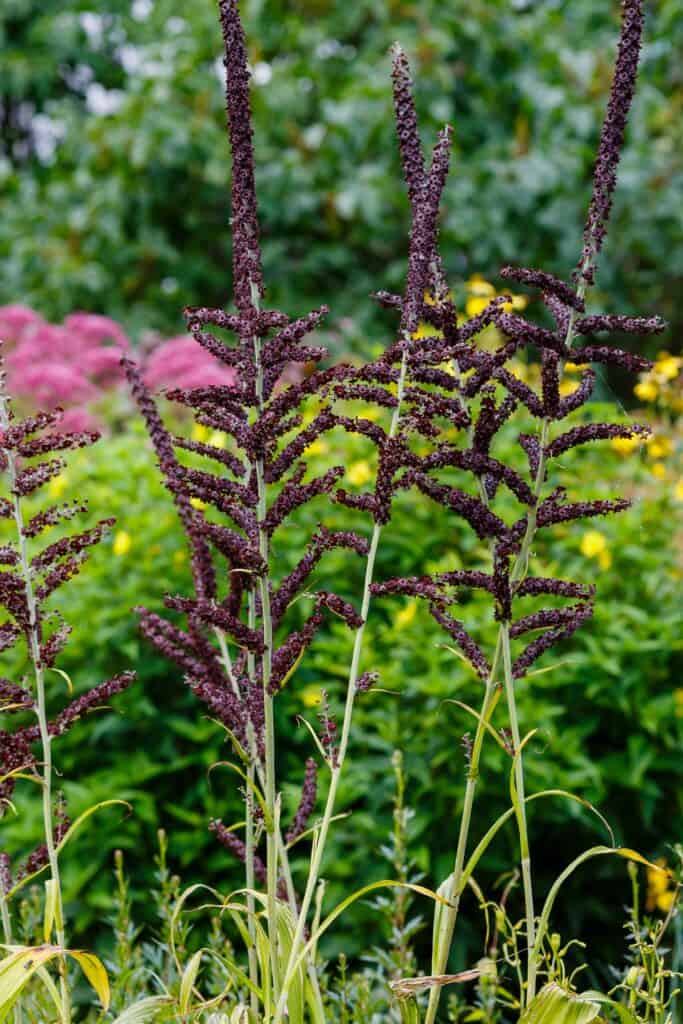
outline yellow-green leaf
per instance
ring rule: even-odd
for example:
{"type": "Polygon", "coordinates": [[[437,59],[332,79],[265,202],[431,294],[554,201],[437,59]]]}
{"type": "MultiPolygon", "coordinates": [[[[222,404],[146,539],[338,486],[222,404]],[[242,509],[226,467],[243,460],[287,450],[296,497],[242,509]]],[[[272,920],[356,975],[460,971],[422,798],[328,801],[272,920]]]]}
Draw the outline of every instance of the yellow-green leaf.
{"type": "Polygon", "coordinates": [[[598,1016],[600,1012],[599,1004],[593,1000],[574,993],[567,992],[555,983],[550,983],[544,987],[530,1004],[520,1019],[519,1024],[591,1024],[598,1016]]]}
{"type": "Polygon", "coordinates": [[[179,1003],[181,1014],[187,1014],[189,1009],[193,988],[195,984],[202,958],[203,950],[200,950],[194,954],[188,963],[183,973],[180,989],[179,1003]]]}

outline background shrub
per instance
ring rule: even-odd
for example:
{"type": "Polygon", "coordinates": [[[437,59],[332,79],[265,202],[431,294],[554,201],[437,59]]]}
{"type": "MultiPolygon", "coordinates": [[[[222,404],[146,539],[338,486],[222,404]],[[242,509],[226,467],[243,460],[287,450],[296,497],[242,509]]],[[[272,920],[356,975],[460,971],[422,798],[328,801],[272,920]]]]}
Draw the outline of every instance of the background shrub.
{"type": "MultiPolygon", "coordinates": [[[[387,52],[396,37],[414,58],[421,119],[430,138],[445,119],[455,126],[453,169],[444,199],[443,249],[450,281],[477,271],[492,274],[524,250],[528,264],[562,272],[574,262],[588,194],[592,160],[610,77],[617,11],[613,0],[532,3],[525,0],[419,0],[363,0],[343,5],[330,0],[247,0],[243,11],[254,71],[254,110],[265,269],[273,305],[297,313],[333,296],[337,349],[361,344],[380,317],[366,297],[377,286],[400,290],[406,251],[407,204],[401,184],[392,125],[387,52]]],[[[229,292],[228,158],[214,4],[186,4],[180,17],[174,0],[111,0],[105,5],[69,0],[8,0],[0,13],[2,137],[0,181],[7,200],[0,225],[0,302],[25,301],[55,321],[76,309],[108,313],[135,334],[143,327],[178,333],[183,304],[220,304],[229,292]]],[[[680,268],[683,264],[683,186],[680,53],[683,46],[683,13],[677,0],[650,4],[645,52],[596,303],[609,296],[608,311],[655,310],[671,322],[673,339],[681,337],[680,268]]]]}

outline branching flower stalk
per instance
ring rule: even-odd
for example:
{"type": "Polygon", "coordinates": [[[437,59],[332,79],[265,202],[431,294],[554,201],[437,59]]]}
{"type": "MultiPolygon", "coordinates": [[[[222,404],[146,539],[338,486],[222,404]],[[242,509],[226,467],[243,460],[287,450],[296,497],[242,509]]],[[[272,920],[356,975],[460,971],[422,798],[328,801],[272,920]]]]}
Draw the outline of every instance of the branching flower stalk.
{"type": "MultiPolygon", "coordinates": [[[[510,720],[513,788],[524,893],[528,963],[521,1004],[533,1001],[536,982],[536,926],[525,803],[522,733],[514,688],[541,654],[572,635],[592,613],[594,589],[582,583],[528,574],[537,531],[561,523],[618,512],[629,505],[624,499],[569,502],[562,487],[543,495],[552,461],[583,443],[645,434],[639,425],[579,422],[552,439],[552,426],[586,406],[595,384],[594,362],[640,371],[647,360],[589,339],[600,332],[655,333],[663,328],[659,319],[585,314],[585,295],[603,239],[638,61],[642,16],[639,0],[624,0],[621,41],[608,113],[603,128],[580,265],[572,285],[541,270],[506,267],[501,276],[537,289],[556,326],[548,330],[515,315],[506,296],[496,298],[479,314],[461,323],[446,284],[437,242],[438,211],[449,163],[450,129],[440,132],[428,171],[422,154],[407,62],[400,49],[394,53],[394,96],[401,158],[412,210],[407,282],[403,296],[379,292],[375,298],[401,315],[396,339],[378,359],[361,366],[318,367],[326,350],[302,343],[327,312],[321,308],[295,320],[264,307],[245,41],[236,0],[219,0],[226,54],[228,123],[232,154],[233,287],[236,312],[204,307],[186,308],[187,327],[199,346],[237,373],[236,385],[170,390],[166,397],[193,411],[197,424],[228,437],[228,444],[193,441],[169,434],[135,366],[128,362],[127,373],[191,547],[194,594],[167,596],[167,609],[185,617],[186,628],[142,608],[143,633],[183,670],[188,685],[222,723],[247,766],[248,787],[245,841],[219,821],[210,824],[220,842],[246,863],[246,913],[253,938],[256,884],[265,886],[270,950],[269,979],[257,977],[266,968],[250,955],[250,979],[274,995],[269,1011],[277,1024],[288,1014],[294,979],[305,958],[317,1019],[322,1013],[313,960],[317,937],[307,938],[350,739],[356,695],[372,686],[377,673],[361,670],[366,623],[374,596],[404,594],[421,599],[485,685],[471,750],[453,872],[442,890],[447,899],[431,973],[444,973],[466,876],[470,828],[484,739],[501,692],[500,671],[510,720]],[[323,816],[314,827],[308,874],[300,904],[295,891],[286,847],[304,834],[317,797],[315,760],[306,761],[300,806],[283,837],[275,753],[275,701],[330,612],[354,633],[341,730],[325,704],[315,746],[330,776],[323,816]],[[464,520],[490,552],[491,570],[470,569],[375,582],[376,560],[395,494],[413,488],[464,520]],[[279,580],[272,538],[296,510],[322,495],[373,518],[369,542],[351,531],[332,531],[320,523],[295,567],[279,580]],[[342,488],[343,466],[309,479],[305,451],[321,434],[335,430],[359,434],[377,446],[378,471],[372,492],[352,495],[342,488]],[[312,572],[325,553],[335,547],[351,551],[366,559],[359,611],[337,594],[306,589],[312,572]],[[463,587],[484,590],[492,600],[499,634],[491,661],[453,611],[463,587]],[[495,443],[518,410],[535,422],[535,433],[518,433],[516,440],[528,472],[495,457],[495,443]],[[541,394],[514,373],[513,357],[528,346],[541,355],[541,394]],[[285,903],[295,923],[287,965],[278,956],[277,920],[285,903]],[[389,427],[346,410],[357,401],[391,411],[389,427]],[[560,392],[564,361],[569,359],[583,369],[578,387],[567,395],[560,392]],[[259,787],[266,835],[265,864],[257,852],[262,829],[251,804],[252,787],[259,787]],[[298,597],[314,603],[304,623],[290,624],[298,597]],[[478,345],[477,336],[492,324],[498,331],[494,348],[478,345]],[[292,384],[291,367],[308,363],[307,370],[292,384]],[[206,328],[236,335],[234,347],[206,328]],[[314,417],[306,422],[300,410],[315,401],[314,417]],[[516,519],[509,518],[512,499],[523,509],[516,519]],[[574,601],[558,608],[542,599],[574,601]],[[182,461],[178,450],[193,455],[192,465],[182,461]],[[206,460],[220,472],[195,467],[206,460]]],[[[432,988],[426,1024],[434,1024],[439,998],[439,986],[432,988]]]]}
{"type": "MultiPolygon", "coordinates": [[[[576,410],[590,397],[595,377],[589,368],[573,396],[560,399],[563,361],[613,363],[634,371],[643,361],[617,349],[589,345],[572,352],[576,336],[612,330],[646,334],[663,329],[657,318],[585,316],[585,291],[594,278],[595,261],[603,242],[628,111],[634,91],[642,29],[642,5],[628,0],[623,4],[621,36],[608,112],[602,132],[581,261],[573,287],[541,271],[505,267],[502,276],[541,289],[543,300],[556,320],[556,332],[549,332],[506,312],[503,302],[491,318],[509,342],[494,354],[465,352],[454,360],[460,393],[469,400],[480,394],[483,400],[478,419],[468,426],[468,452],[447,452],[445,446],[424,461],[407,455],[404,483],[416,484],[425,493],[465,515],[482,538],[489,537],[494,566],[493,575],[487,579],[476,573],[443,574],[435,587],[422,580],[397,581],[376,588],[380,592],[392,589],[428,598],[434,615],[459,643],[487,683],[472,749],[453,874],[445,891],[453,905],[442,914],[441,942],[431,969],[437,974],[445,969],[457,915],[477,775],[485,730],[495,702],[495,677],[502,656],[505,692],[512,734],[517,818],[525,901],[528,962],[526,989],[521,998],[530,1003],[535,994],[535,920],[525,805],[522,745],[513,681],[522,676],[529,663],[553,643],[568,636],[590,613],[590,592],[558,581],[529,580],[526,593],[555,593],[588,599],[585,604],[563,612],[549,609],[514,624],[511,613],[513,598],[523,596],[533,543],[540,527],[586,515],[606,514],[624,508],[624,502],[587,502],[561,507],[562,492],[556,491],[542,501],[549,461],[577,444],[614,436],[618,430],[642,434],[642,429],[603,424],[578,426],[551,442],[551,424],[576,410]],[[445,613],[438,587],[449,582],[466,584],[468,575],[496,597],[500,626],[494,659],[490,667],[461,624],[445,613]],[[520,436],[520,444],[528,456],[532,479],[531,488],[495,464],[489,453],[491,440],[519,403],[540,420],[538,437],[520,436]],[[522,345],[530,343],[542,352],[543,392],[539,398],[504,365],[522,345]],[[451,465],[476,473],[480,507],[448,487],[427,482],[423,469],[451,465]],[[528,508],[526,516],[508,529],[492,513],[490,501],[502,480],[528,508]],[[547,627],[547,632],[513,663],[510,639],[526,629],[547,627]],[[496,409],[494,386],[507,390],[508,398],[496,409]],[[469,366],[474,374],[463,379],[460,370],[469,366]]],[[[426,1023],[433,1023],[439,999],[439,988],[433,988],[426,1023]]],[[[454,329],[432,315],[431,324],[456,341],[454,329]]],[[[386,304],[398,304],[391,296],[386,304]]]]}
{"type": "MultiPolygon", "coordinates": [[[[427,171],[422,153],[407,61],[402,50],[397,45],[393,57],[394,101],[403,171],[408,188],[412,219],[408,275],[403,299],[398,351],[399,362],[394,402],[388,432],[379,439],[380,462],[390,462],[399,433],[403,430],[406,389],[410,383],[409,356],[426,294],[437,301],[443,296],[444,284],[437,246],[439,204],[448,169],[450,129],[443,130],[435,148],[431,168],[427,171]]],[[[347,754],[359,681],[365,631],[370,609],[376,562],[383,529],[390,516],[390,470],[388,479],[378,479],[372,502],[355,501],[355,507],[369,508],[373,513],[373,526],[366,561],[360,611],[360,623],[355,632],[339,743],[331,769],[330,783],[323,815],[315,835],[315,841],[291,952],[284,979],[282,996],[276,1013],[275,1024],[279,1024],[285,1011],[287,992],[304,939],[308,916],[319,881],[340,782],[347,754]]],[[[342,492],[341,500],[346,502],[347,496],[342,492]]]]}
{"type": "MultiPolygon", "coordinates": [[[[10,449],[0,448],[7,470],[18,549],[17,573],[23,582],[27,619],[27,635],[30,658],[34,674],[35,698],[34,708],[38,723],[42,756],[42,807],[44,835],[52,882],[54,887],[55,917],[55,932],[58,944],[66,949],[63,902],[59,863],[53,823],[52,767],[52,737],[49,730],[46,701],[45,683],[38,613],[27,549],[25,530],[20,498],[21,490],[15,452],[10,449]]],[[[60,987],[63,1021],[69,1024],[71,1015],[66,956],[59,958],[60,987]]],[[[5,436],[11,427],[8,401],[3,374],[0,378],[0,429],[5,436]]],[[[3,906],[6,912],[6,905],[3,897],[3,906]]]]}
{"type": "MultiPolygon", "coordinates": [[[[69,820],[61,800],[54,808],[52,742],[82,716],[128,686],[134,677],[131,672],[116,676],[72,701],[51,721],[47,715],[46,676],[68,640],[70,629],[56,611],[47,611],[45,603],[57,589],[78,573],[90,548],[100,542],[115,521],[104,518],[92,528],[57,540],[31,555],[28,545],[49,529],[73,518],[87,507],[79,503],[49,507],[26,518],[22,502],[61,472],[65,464],[59,453],[88,446],[98,439],[96,434],[50,431],[60,420],[61,412],[43,413],[16,421],[11,410],[4,377],[0,370],[0,467],[8,483],[9,498],[0,498],[0,517],[13,522],[15,539],[1,548],[0,563],[7,568],[0,572],[0,604],[10,617],[0,625],[0,649],[5,650],[24,640],[33,681],[32,689],[0,679],[0,713],[33,712],[38,724],[0,733],[0,803],[9,802],[19,775],[31,774],[40,780],[44,841],[29,857],[14,879],[8,855],[1,855],[2,921],[6,936],[11,936],[9,902],[30,878],[49,866],[50,882],[46,889],[46,921],[51,920],[58,947],[66,949],[63,899],[59,863],[59,845],[69,828],[69,820]],[[40,745],[40,759],[33,752],[34,743],[40,745]]],[[[60,981],[60,1015],[64,1024],[71,1024],[71,1010],[65,954],[58,958],[60,981]]]]}

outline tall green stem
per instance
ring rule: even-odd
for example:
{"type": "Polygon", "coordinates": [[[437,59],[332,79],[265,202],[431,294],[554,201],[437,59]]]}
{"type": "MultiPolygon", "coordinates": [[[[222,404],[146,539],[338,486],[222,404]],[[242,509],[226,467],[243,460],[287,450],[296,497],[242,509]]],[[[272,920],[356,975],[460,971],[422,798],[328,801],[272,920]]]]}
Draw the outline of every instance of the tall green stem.
{"type": "MultiPolygon", "coordinates": [[[[515,810],[520,842],[520,856],[525,906],[527,947],[528,951],[528,962],[526,1004],[530,1003],[535,996],[536,978],[535,931],[535,918],[530,853],[525,805],[525,790],[520,731],[515,698],[510,644],[509,623],[505,622],[501,626],[505,689],[509,715],[515,761],[514,768],[515,810]]],[[[524,994],[522,994],[522,1008],[524,1005],[524,994]]]]}
{"type": "MultiPolygon", "coordinates": [[[[277,890],[278,860],[276,788],[274,704],[270,688],[272,660],[273,634],[268,573],[264,573],[259,579],[259,588],[264,649],[262,657],[262,679],[264,710],[265,782],[265,799],[269,820],[266,837],[267,851],[267,909],[269,929],[269,939],[273,992],[276,999],[279,992],[279,969],[277,943],[277,890]]],[[[263,457],[256,459],[254,465],[257,487],[257,517],[259,552],[263,561],[267,565],[269,561],[269,539],[265,523],[267,512],[267,498],[263,457]]],[[[257,379],[256,386],[259,413],[263,413],[263,373],[260,337],[254,336],[254,350],[257,379]]]]}
{"type": "MultiPolygon", "coordinates": [[[[499,630],[491,676],[488,680],[473,746],[472,763],[467,783],[449,899],[454,905],[443,914],[444,928],[433,973],[444,973],[448,959],[460,901],[459,881],[466,851],[476,787],[476,779],[485,729],[483,722],[487,717],[494,691],[493,679],[502,648],[510,663],[509,626],[505,623],[499,630]]],[[[506,675],[505,692],[516,755],[515,780],[523,821],[518,820],[527,927],[532,937],[529,941],[529,949],[533,949],[535,929],[530,859],[524,800],[523,759],[519,746],[519,728],[516,701],[510,667],[506,675]]],[[[546,450],[550,433],[550,417],[543,417],[540,431],[540,457],[533,483],[534,502],[529,511],[525,534],[511,573],[511,581],[514,590],[527,574],[531,551],[537,530],[537,510],[545,481],[547,463],[546,450]]],[[[434,1024],[440,996],[440,989],[436,987],[431,991],[425,1024],[434,1024]]],[[[571,312],[564,343],[569,349],[574,341],[576,313],[571,312]]],[[[528,1000],[534,996],[535,986],[536,962],[532,962],[529,954],[528,1000]]],[[[479,486],[481,499],[489,504],[485,489],[480,479],[479,486]]],[[[581,285],[577,291],[581,299],[585,296],[585,286],[581,285]]]]}
{"type": "MultiPolygon", "coordinates": [[[[362,622],[355,634],[348,680],[343,720],[335,764],[331,765],[331,778],[325,808],[315,841],[305,890],[298,917],[297,925],[284,978],[280,1000],[276,1012],[274,1024],[281,1024],[286,1004],[287,991],[294,974],[294,966],[302,946],[308,916],[319,878],[330,826],[334,812],[338,788],[347,752],[365,631],[371,600],[371,588],[382,529],[380,524],[374,523],[366,564],[360,614],[362,622]]],[[[398,431],[407,373],[407,353],[403,353],[396,394],[397,401],[392,414],[388,437],[393,440],[398,431]]]]}
{"type": "Polygon", "coordinates": [[[5,944],[12,945],[12,936],[11,921],[8,906],[4,889],[0,882],[0,920],[3,930],[3,935],[5,944]]]}
{"type": "MultiPolygon", "coordinates": [[[[18,473],[15,453],[5,448],[4,453],[7,465],[19,555],[19,572],[23,580],[28,622],[28,644],[35,682],[35,711],[38,722],[42,753],[42,800],[44,835],[51,875],[54,886],[55,912],[55,933],[59,947],[65,948],[64,914],[59,865],[53,826],[52,797],[52,764],[51,737],[48,724],[44,673],[42,664],[38,610],[33,585],[24,529],[23,514],[17,488],[18,473]]],[[[70,1024],[71,1017],[70,996],[68,986],[66,957],[62,956],[59,960],[60,988],[63,1024],[70,1024]]],[[[10,423],[7,397],[4,392],[0,394],[0,426],[4,430],[9,429],[10,423]]]]}
{"type": "MultiPolygon", "coordinates": [[[[495,679],[501,654],[501,637],[499,632],[494,658],[486,685],[483,701],[476,728],[466,785],[463,808],[460,823],[454,866],[445,895],[450,905],[442,910],[441,931],[437,939],[437,947],[433,952],[432,974],[445,974],[463,888],[462,881],[464,865],[479,774],[479,767],[486,727],[493,710],[496,687],[495,679]]],[[[431,991],[424,1024],[433,1024],[439,1004],[440,989],[437,985],[431,991]]]]}

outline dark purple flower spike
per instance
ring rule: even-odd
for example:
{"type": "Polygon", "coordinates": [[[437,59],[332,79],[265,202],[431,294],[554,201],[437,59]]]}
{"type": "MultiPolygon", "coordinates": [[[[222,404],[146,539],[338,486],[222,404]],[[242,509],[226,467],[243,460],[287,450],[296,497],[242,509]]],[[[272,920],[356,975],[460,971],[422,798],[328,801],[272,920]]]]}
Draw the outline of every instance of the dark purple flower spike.
{"type": "MultiPolygon", "coordinates": [[[[363,431],[363,426],[334,411],[341,399],[370,400],[374,374],[356,378],[352,367],[316,370],[327,351],[307,339],[328,313],[325,306],[292,320],[281,312],[262,308],[264,288],[260,251],[246,45],[236,0],[220,0],[219,7],[225,47],[227,111],[232,158],[231,221],[235,312],[201,306],[185,308],[187,328],[198,344],[237,373],[236,385],[169,390],[165,397],[192,411],[197,423],[227,438],[219,444],[176,437],[167,430],[135,364],[125,363],[132,392],[145,420],[167,488],[172,495],[192,553],[193,595],[168,597],[166,604],[184,623],[139,608],[142,632],[181,669],[186,683],[240,743],[265,790],[269,784],[268,717],[273,698],[286,683],[325,619],[334,616],[356,630],[362,621],[350,604],[326,591],[310,594],[315,604],[308,618],[301,624],[298,600],[320,560],[335,547],[366,554],[367,542],[349,531],[333,532],[320,525],[295,567],[280,579],[273,579],[270,551],[273,539],[303,505],[336,491],[344,468],[336,466],[315,477],[306,463],[306,450],[325,432],[335,429],[363,431]],[[299,410],[310,397],[319,401],[319,412],[305,427],[299,410]],[[292,381],[291,367],[305,368],[299,380],[292,381]],[[235,339],[228,344],[218,332],[227,332],[235,339]],[[342,389],[356,387],[355,395],[342,389]]],[[[307,804],[311,802],[311,767],[306,767],[304,787],[306,799],[290,829],[298,833],[307,804]]],[[[241,857],[238,837],[215,828],[218,838],[241,857]]],[[[383,432],[368,421],[367,430],[383,432]]]]}
{"type": "MultiPolygon", "coordinates": [[[[36,496],[42,487],[62,471],[65,464],[59,453],[86,447],[97,441],[97,434],[60,432],[60,410],[15,420],[4,385],[4,375],[0,370],[0,467],[10,495],[1,499],[0,517],[13,520],[17,539],[2,546],[0,580],[0,603],[6,620],[0,624],[0,650],[23,643],[34,677],[33,684],[18,685],[7,679],[0,679],[0,714],[22,712],[35,714],[40,724],[24,726],[13,731],[0,729],[0,817],[14,792],[17,771],[41,773],[41,762],[34,747],[48,738],[62,736],[83,715],[102,706],[132,683],[136,675],[128,671],[96,686],[69,703],[53,720],[45,720],[44,735],[40,723],[44,710],[44,675],[55,663],[66,644],[71,630],[54,608],[47,603],[55,592],[80,572],[91,549],[105,539],[115,520],[104,518],[91,528],[64,536],[35,549],[44,532],[67,522],[86,510],[85,504],[53,505],[27,517],[24,498],[36,496]]],[[[28,857],[22,875],[30,874],[47,863],[48,847],[42,845],[28,857]]],[[[52,841],[57,844],[69,825],[64,811],[60,820],[55,814],[52,841]]],[[[3,892],[11,890],[12,874],[9,859],[3,854],[3,892]]]]}

